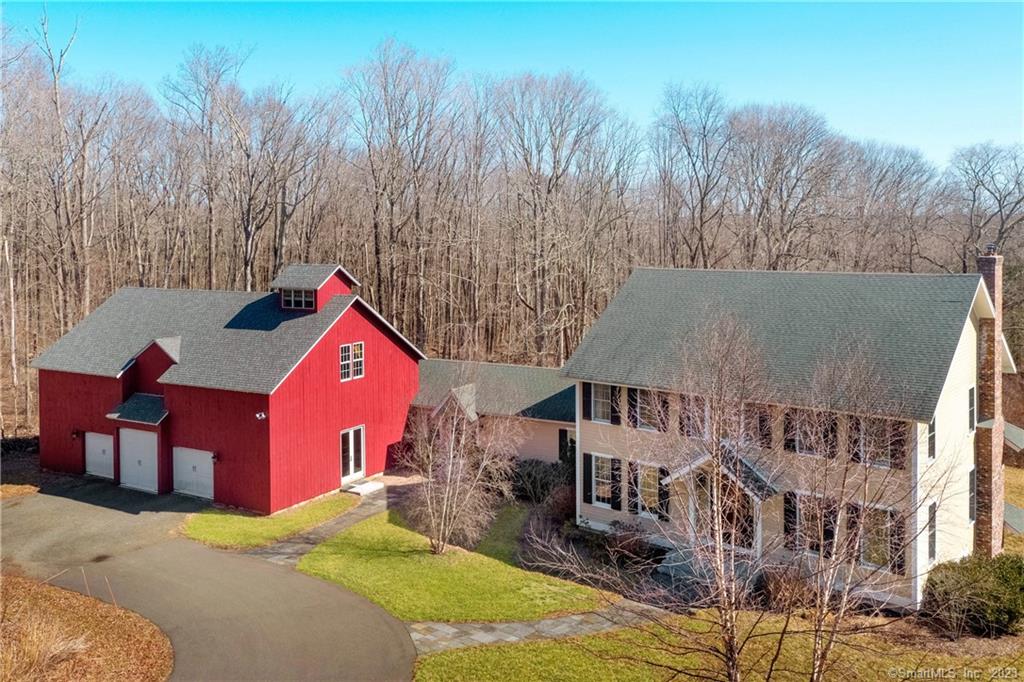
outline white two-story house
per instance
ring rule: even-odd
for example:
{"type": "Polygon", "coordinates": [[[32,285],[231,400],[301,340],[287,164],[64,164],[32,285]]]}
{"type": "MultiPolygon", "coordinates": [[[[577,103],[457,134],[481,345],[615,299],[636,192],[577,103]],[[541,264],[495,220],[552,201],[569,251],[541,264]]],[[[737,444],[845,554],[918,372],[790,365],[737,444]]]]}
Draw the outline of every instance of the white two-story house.
{"type": "Polygon", "coordinates": [[[679,393],[680,346],[724,314],[744,325],[764,362],[769,390],[744,416],[759,456],[741,455],[732,469],[738,502],[728,512],[739,519],[729,543],[755,556],[771,553],[789,556],[833,550],[860,523],[849,561],[888,578],[876,582],[879,598],[896,606],[917,606],[931,566],[977,552],[995,554],[1002,550],[1004,421],[1001,406],[1001,375],[1016,371],[1002,333],[1002,257],[993,250],[978,258],[978,274],[949,275],[817,273],[636,269],[562,369],[565,377],[576,380],[577,523],[602,532],[618,520],[650,530],[653,541],[666,538],[665,526],[690,527],[691,540],[699,537],[700,481],[703,463],[698,455],[684,461],[650,457],[685,438],[705,434],[709,396],[679,393]],[[830,407],[824,439],[815,447],[802,431],[804,413],[820,414],[821,405],[808,404],[808,385],[823,359],[836,356],[837,344],[850,341],[867,351],[892,400],[886,413],[830,407]],[[830,465],[819,470],[860,475],[871,501],[845,493],[830,506],[807,506],[808,496],[830,497],[833,472],[811,484],[817,462],[830,465]],[[813,521],[826,528],[816,543],[805,538],[800,527],[813,521]]]}

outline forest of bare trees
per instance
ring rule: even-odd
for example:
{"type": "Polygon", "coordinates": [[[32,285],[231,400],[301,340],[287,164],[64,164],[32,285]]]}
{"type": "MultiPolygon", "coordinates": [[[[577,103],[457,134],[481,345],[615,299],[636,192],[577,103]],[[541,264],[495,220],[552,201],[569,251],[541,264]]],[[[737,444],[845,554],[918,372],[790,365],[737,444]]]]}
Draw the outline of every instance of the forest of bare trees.
{"type": "MultiPolygon", "coordinates": [[[[847,139],[813,111],[794,105],[733,105],[711,86],[668,85],[654,123],[646,128],[616,112],[593,85],[579,76],[526,74],[501,79],[457,72],[451,64],[387,42],[364,62],[340,72],[335,90],[301,97],[268,75],[266,87],[246,88],[239,83],[246,56],[220,48],[194,46],[156,90],[113,80],[82,82],[67,76],[74,61],[74,36],[49,34],[44,19],[33,33],[0,29],[0,234],[1,430],[30,433],[35,422],[31,358],[122,286],[264,289],[283,262],[340,262],[362,281],[361,295],[431,355],[555,365],[562,363],[634,265],[671,267],[965,272],[984,243],[995,242],[1007,255],[1007,325],[1014,348],[1020,348],[1024,330],[1016,321],[1024,293],[1017,279],[1024,214],[1024,150],[983,143],[959,150],[945,168],[937,168],[914,149],[847,139]]],[[[681,65],[680,82],[700,78],[681,65]]]]}

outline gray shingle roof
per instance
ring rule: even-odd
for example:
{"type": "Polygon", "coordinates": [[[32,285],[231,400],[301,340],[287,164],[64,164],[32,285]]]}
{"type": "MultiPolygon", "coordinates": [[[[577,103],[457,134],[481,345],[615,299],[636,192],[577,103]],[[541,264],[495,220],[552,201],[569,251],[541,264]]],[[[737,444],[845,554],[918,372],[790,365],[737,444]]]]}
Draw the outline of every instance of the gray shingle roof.
{"type": "Polygon", "coordinates": [[[158,395],[136,393],[112,410],[107,416],[108,418],[155,425],[160,423],[168,413],[165,407],[163,397],[158,395]]]}
{"type": "Polygon", "coordinates": [[[582,380],[672,390],[682,370],[679,363],[686,343],[724,312],[736,317],[747,327],[763,358],[775,401],[806,406],[806,390],[817,368],[840,341],[865,343],[883,377],[891,377],[891,400],[902,416],[925,421],[931,418],[955,350],[981,280],[979,275],[925,275],[769,272],[643,268],[635,270],[567,362],[562,374],[582,380]]]}
{"type": "Polygon", "coordinates": [[[314,343],[359,298],[354,295],[336,296],[317,314],[280,310],[277,294],[144,288],[125,288],[119,290],[69,332],[32,362],[35,368],[116,377],[134,357],[156,340],[179,355],[179,364],[173,365],[159,380],[163,383],[265,394],[270,394],[314,343]],[[167,339],[181,337],[176,344],[167,339]]]}
{"type": "Polygon", "coordinates": [[[483,415],[520,416],[554,421],[575,422],[575,381],[560,376],[557,369],[515,365],[432,359],[420,361],[420,389],[413,402],[418,407],[436,407],[456,388],[463,399],[468,395],[466,385],[473,385],[472,395],[475,411],[483,415]]]}
{"type": "Polygon", "coordinates": [[[340,266],[335,264],[293,264],[284,267],[270,285],[270,289],[302,289],[313,290],[318,288],[339,270],[356,285],[360,283],[340,266]]]}

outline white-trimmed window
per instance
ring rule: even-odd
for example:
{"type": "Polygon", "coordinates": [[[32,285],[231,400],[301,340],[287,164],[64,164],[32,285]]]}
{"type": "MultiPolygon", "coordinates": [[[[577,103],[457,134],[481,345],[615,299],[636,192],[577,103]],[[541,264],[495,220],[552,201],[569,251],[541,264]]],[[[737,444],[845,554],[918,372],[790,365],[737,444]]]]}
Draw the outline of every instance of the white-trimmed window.
{"type": "MultiPolygon", "coordinates": [[[[903,468],[906,460],[910,427],[908,422],[882,418],[856,418],[851,418],[849,428],[851,455],[852,460],[884,468],[903,468]]],[[[929,444],[932,439],[930,431],[929,444]]]]}
{"type": "Polygon", "coordinates": [[[791,452],[807,455],[817,454],[815,447],[815,415],[805,410],[791,409],[786,411],[784,419],[784,450],[791,452]]]}
{"type": "Polygon", "coordinates": [[[593,501],[595,506],[611,508],[613,494],[612,457],[595,454],[592,457],[592,479],[593,501]]]}
{"type": "Polygon", "coordinates": [[[969,473],[969,519],[972,524],[977,520],[977,469],[972,469],[969,473]]]}
{"type": "Polygon", "coordinates": [[[306,310],[312,310],[315,306],[315,292],[311,290],[287,289],[281,289],[281,304],[283,308],[306,310]]]}
{"type": "Polygon", "coordinates": [[[365,366],[364,349],[364,342],[356,342],[352,344],[352,378],[362,378],[364,375],[365,366]]]}
{"type": "Polygon", "coordinates": [[[661,412],[661,404],[660,395],[654,391],[646,389],[637,389],[637,427],[644,430],[657,431],[663,419],[661,412]]]}
{"type": "Polygon", "coordinates": [[[928,451],[927,455],[929,459],[934,459],[936,455],[936,421],[934,415],[928,426],[927,443],[928,451]]]}
{"type": "Polygon", "coordinates": [[[887,509],[877,508],[868,508],[861,511],[863,525],[861,547],[861,562],[874,567],[888,567],[891,563],[893,545],[891,513],[887,509]]]}
{"type": "Polygon", "coordinates": [[[612,414],[612,386],[604,384],[593,384],[591,391],[591,415],[593,421],[605,423],[610,423],[612,414]]]}
{"type": "Polygon", "coordinates": [[[660,506],[660,471],[658,467],[638,465],[636,486],[637,498],[637,508],[639,513],[650,518],[657,518],[660,506]]]}
{"type": "Polygon", "coordinates": [[[970,387],[968,393],[968,415],[969,431],[974,432],[977,423],[976,418],[977,401],[976,403],[976,387],[970,387]]]}
{"type": "Polygon", "coordinates": [[[928,520],[927,524],[928,542],[928,558],[929,562],[935,562],[937,555],[937,503],[933,502],[928,507],[928,520]]]}
{"type": "Polygon", "coordinates": [[[703,438],[705,434],[706,414],[706,403],[702,397],[690,395],[680,395],[680,432],[682,436],[689,438],[703,438]]]}

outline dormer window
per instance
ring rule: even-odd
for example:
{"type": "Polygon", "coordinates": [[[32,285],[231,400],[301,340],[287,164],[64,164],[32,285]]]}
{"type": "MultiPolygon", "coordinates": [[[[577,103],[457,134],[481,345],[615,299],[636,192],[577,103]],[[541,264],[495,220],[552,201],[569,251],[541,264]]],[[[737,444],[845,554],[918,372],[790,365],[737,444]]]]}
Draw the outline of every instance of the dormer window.
{"type": "Polygon", "coordinates": [[[288,309],[311,310],[315,309],[315,293],[313,290],[291,289],[281,289],[281,303],[282,307],[288,309]]]}

